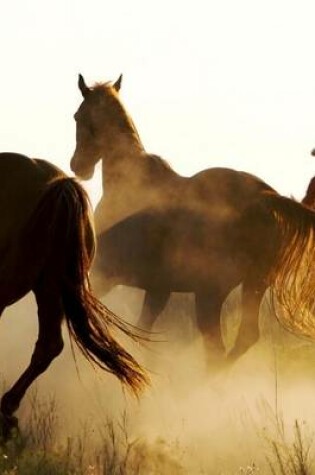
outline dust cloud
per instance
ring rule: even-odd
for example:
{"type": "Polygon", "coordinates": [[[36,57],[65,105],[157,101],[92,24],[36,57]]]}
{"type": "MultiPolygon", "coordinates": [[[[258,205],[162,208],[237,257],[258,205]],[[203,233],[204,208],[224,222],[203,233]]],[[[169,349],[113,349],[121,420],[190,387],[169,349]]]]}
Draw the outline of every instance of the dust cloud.
{"type": "MultiPolygon", "coordinates": [[[[39,379],[36,385],[41,398],[52,395],[56,398],[61,424],[60,439],[76,434],[86,425],[93,439],[101,425],[110,419],[119,422],[123,416],[127,422],[128,438],[139,441],[152,463],[161,468],[146,473],[221,474],[255,473],[255,467],[261,467],[262,474],[268,458],[272,456],[272,440],[277,437],[281,426],[284,435],[290,440],[296,420],[305,431],[313,431],[315,411],[314,400],[315,380],[314,375],[315,345],[294,337],[282,330],[271,313],[267,297],[262,304],[260,322],[261,340],[232,366],[218,372],[209,372],[206,366],[203,344],[195,323],[193,296],[186,294],[173,294],[169,304],[154,327],[154,342],[141,346],[128,343],[128,347],[151,373],[152,384],[137,401],[124,391],[112,376],[96,371],[77,354],[76,364],[72,355],[66,331],[64,331],[66,347],[63,353],[39,379]]],[[[1,373],[6,386],[15,381],[29,361],[36,338],[36,305],[31,295],[4,312],[1,324],[1,343],[0,347],[1,373]]],[[[118,286],[104,299],[107,305],[132,323],[136,322],[143,301],[143,292],[118,286]]],[[[226,348],[232,347],[240,317],[240,292],[237,288],[229,297],[222,312],[222,327],[226,348]]],[[[29,398],[25,397],[18,414],[22,418],[29,408],[29,398]]]]}

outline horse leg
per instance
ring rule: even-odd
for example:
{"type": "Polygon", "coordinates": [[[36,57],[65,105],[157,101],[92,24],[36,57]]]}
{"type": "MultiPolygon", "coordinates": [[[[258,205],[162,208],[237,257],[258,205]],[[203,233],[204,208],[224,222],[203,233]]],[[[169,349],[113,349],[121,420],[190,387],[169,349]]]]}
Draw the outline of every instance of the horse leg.
{"type": "Polygon", "coordinates": [[[220,317],[222,305],[226,297],[227,293],[214,289],[208,290],[200,292],[195,292],[196,315],[198,327],[203,337],[207,359],[207,363],[211,366],[212,363],[224,362],[225,349],[222,338],[220,317]]]}
{"type": "Polygon", "coordinates": [[[17,426],[17,420],[12,414],[17,410],[24,395],[29,387],[37,377],[46,370],[54,358],[60,354],[63,348],[63,344],[61,328],[63,317],[63,308],[59,291],[51,285],[43,286],[41,283],[34,291],[38,307],[38,313],[39,331],[37,340],[30,364],[10,390],[2,397],[0,406],[3,419],[3,435],[6,439],[10,434],[12,428],[17,426]]]}
{"type": "Polygon", "coordinates": [[[259,311],[261,302],[267,287],[264,283],[253,280],[254,281],[246,281],[243,283],[242,296],[242,317],[237,338],[234,347],[229,354],[227,358],[231,361],[234,361],[242,355],[252,346],[256,343],[259,338],[259,311]]]}
{"type": "Polygon", "coordinates": [[[138,327],[144,330],[151,330],[154,323],[158,317],[165,307],[169,299],[170,295],[170,291],[156,290],[146,291],[143,305],[140,317],[137,324],[138,327]]]}

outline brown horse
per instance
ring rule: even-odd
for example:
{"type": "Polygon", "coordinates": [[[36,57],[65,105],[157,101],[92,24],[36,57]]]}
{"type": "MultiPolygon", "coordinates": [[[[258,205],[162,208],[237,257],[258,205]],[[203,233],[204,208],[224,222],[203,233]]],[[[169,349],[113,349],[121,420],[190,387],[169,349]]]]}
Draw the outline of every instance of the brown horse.
{"type": "Polygon", "coordinates": [[[313,209],[315,208],[315,177],[313,177],[310,181],[307,189],[306,194],[302,200],[302,203],[307,206],[313,209]]]}
{"type": "Polygon", "coordinates": [[[140,322],[145,328],[150,328],[158,314],[162,311],[172,291],[195,292],[197,320],[202,332],[221,354],[223,347],[220,334],[220,309],[229,292],[238,284],[243,283],[243,318],[238,338],[231,357],[237,357],[258,339],[258,315],[260,303],[266,288],[271,285],[287,310],[280,315],[287,327],[301,329],[295,317],[297,306],[310,303],[313,283],[309,272],[297,280],[297,271],[306,269],[305,263],[315,227],[315,215],[300,204],[278,195],[269,185],[247,173],[221,168],[208,169],[188,178],[179,175],[161,158],[146,153],[133,123],[119,99],[121,77],[113,84],[107,83],[88,88],[80,75],[79,86],[84,99],[75,116],[77,127],[77,145],[70,167],[78,176],[88,179],[93,175],[95,164],[102,158],[104,195],[96,209],[96,227],[98,234],[98,251],[94,273],[97,291],[100,295],[119,283],[136,286],[147,290],[140,322]],[[300,293],[302,281],[308,283],[300,293]]]}
{"type": "Polygon", "coordinates": [[[39,335],[29,366],[14,385],[1,399],[1,410],[5,435],[17,421],[12,414],[17,410],[26,391],[35,379],[48,368],[53,359],[59,355],[63,348],[61,328],[64,318],[71,336],[86,358],[102,368],[112,373],[136,392],[141,387],[146,379],[143,371],[132,357],[119,344],[111,334],[111,329],[119,328],[130,335],[135,336],[123,323],[94,297],[90,289],[88,273],[94,255],[95,240],[89,202],[85,190],[73,179],[68,177],[60,170],[46,161],[30,159],[22,155],[3,152],[0,156],[0,213],[1,217],[0,240],[1,259],[0,270],[0,315],[7,306],[19,300],[30,291],[34,293],[38,308],[39,335]]]}
{"type": "MultiPolygon", "coordinates": [[[[314,178],[313,176],[308,185],[306,193],[303,199],[302,198],[302,203],[307,206],[313,209],[315,208],[315,176],[314,178]]],[[[311,152],[311,156],[315,156],[315,150],[314,148],[311,152]]]]}

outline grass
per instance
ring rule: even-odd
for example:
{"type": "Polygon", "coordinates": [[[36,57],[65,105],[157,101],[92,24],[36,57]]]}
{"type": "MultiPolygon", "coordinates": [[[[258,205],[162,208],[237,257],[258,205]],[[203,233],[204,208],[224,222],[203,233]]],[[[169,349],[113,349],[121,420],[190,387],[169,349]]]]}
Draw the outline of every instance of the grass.
{"type": "MultiPolygon", "coordinates": [[[[209,467],[194,471],[187,470],[184,450],[180,443],[173,445],[169,442],[161,439],[150,445],[146,440],[131,437],[126,414],[122,415],[118,423],[114,423],[112,419],[106,419],[97,427],[83,426],[78,436],[67,437],[61,443],[60,432],[59,410],[54,398],[42,400],[34,390],[29,400],[29,412],[22,418],[21,434],[16,434],[8,443],[0,445],[0,475],[186,475],[315,475],[314,465],[312,460],[313,434],[309,432],[307,425],[296,420],[292,427],[286,427],[282,415],[265,402],[260,409],[261,418],[264,422],[264,428],[260,422],[254,429],[258,436],[254,446],[254,453],[237,453],[224,469],[217,462],[215,467],[210,466],[213,457],[211,440],[208,445],[209,467]],[[237,467],[237,460],[246,460],[247,456],[253,460],[247,464],[237,467]]],[[[245,443],[252,438],[252,425],[247,421],[244,426],[242,436],[245,443]]],[[[239,450],[241,445],[236,440],[239,450]]]]}
{"type": "Polygon", "coordinates": [[[277,437],[268,438],[268,441],[270,449],[270,455],[265,456],[272,475],[310,475],[314,474],[314,467],[312,462],[311,449],[313,442],[313,436],[306,433],[305,428],[298,420],[294,420],[293,437],[288,440],[282,423],[279,427],[277,437]]]}
{"type": "Polygon", "coordinates": [[[158,475],[166,473],[173,475],[181,475],[185,473],[179,462],[166,451],[166,444],[162,441],[151,449],[144,441],[130,438],[128,434],[127,419],[125,413],[118,424],[108,419],[97,429],[97,437],[91,441],[91,435],[96,429],[87,426],[83,427],[78,437],[67,437],[64,443],[58,442],[59,425],[58,414],[58,409],[54,399],[40,400],[37,393],[33,391],[30,401],[30,410],[21,425],[21,433],[14,433],[12,438],[9,442],[0,444],[0,475],[7,475],[139,475],[158,475]]]}

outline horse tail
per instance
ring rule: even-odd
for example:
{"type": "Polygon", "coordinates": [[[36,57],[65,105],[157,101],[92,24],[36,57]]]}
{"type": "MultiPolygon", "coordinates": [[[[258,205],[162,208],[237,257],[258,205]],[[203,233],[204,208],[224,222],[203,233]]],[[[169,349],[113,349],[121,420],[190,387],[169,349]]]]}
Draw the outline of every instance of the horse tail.
{"type": "Polygon", "coordinates": [[[315,213],[309,208],[291,199],[276,194],[266,192],[262,200],[274,219],[276,234],[274,238],[276,251],[275,260],[268,277],[268,283],[272,288],[273,304],[277,318],[287,329],[295,333],[315,339],[315,327],[312,312],[314,304],[314,283],[315,273],[313,269],[315,254],[315,213]],[[280,308],[276,303],[280,302],[280,308]]]}
{"type": "Polygon", "coordinates": [[[111,333],[118,329],[136,341],[142,337],[130,326],[113,313],[94,296],[90,285],[88,273],[94,256],[95,248],[95,237],[90,203],[87,194],[80,184],[74,178],[60,177],[51,182],[38,207],[39,212],[49,221],[48,232],[52,240],[55,251],[51,256],[56,275],[60,277],[62,298],[66,321],[70,336],[87,359],[101,368],[113,374],[137,395],[148,381],[145,372],[132,356],[123,348],[111,333]]]}

